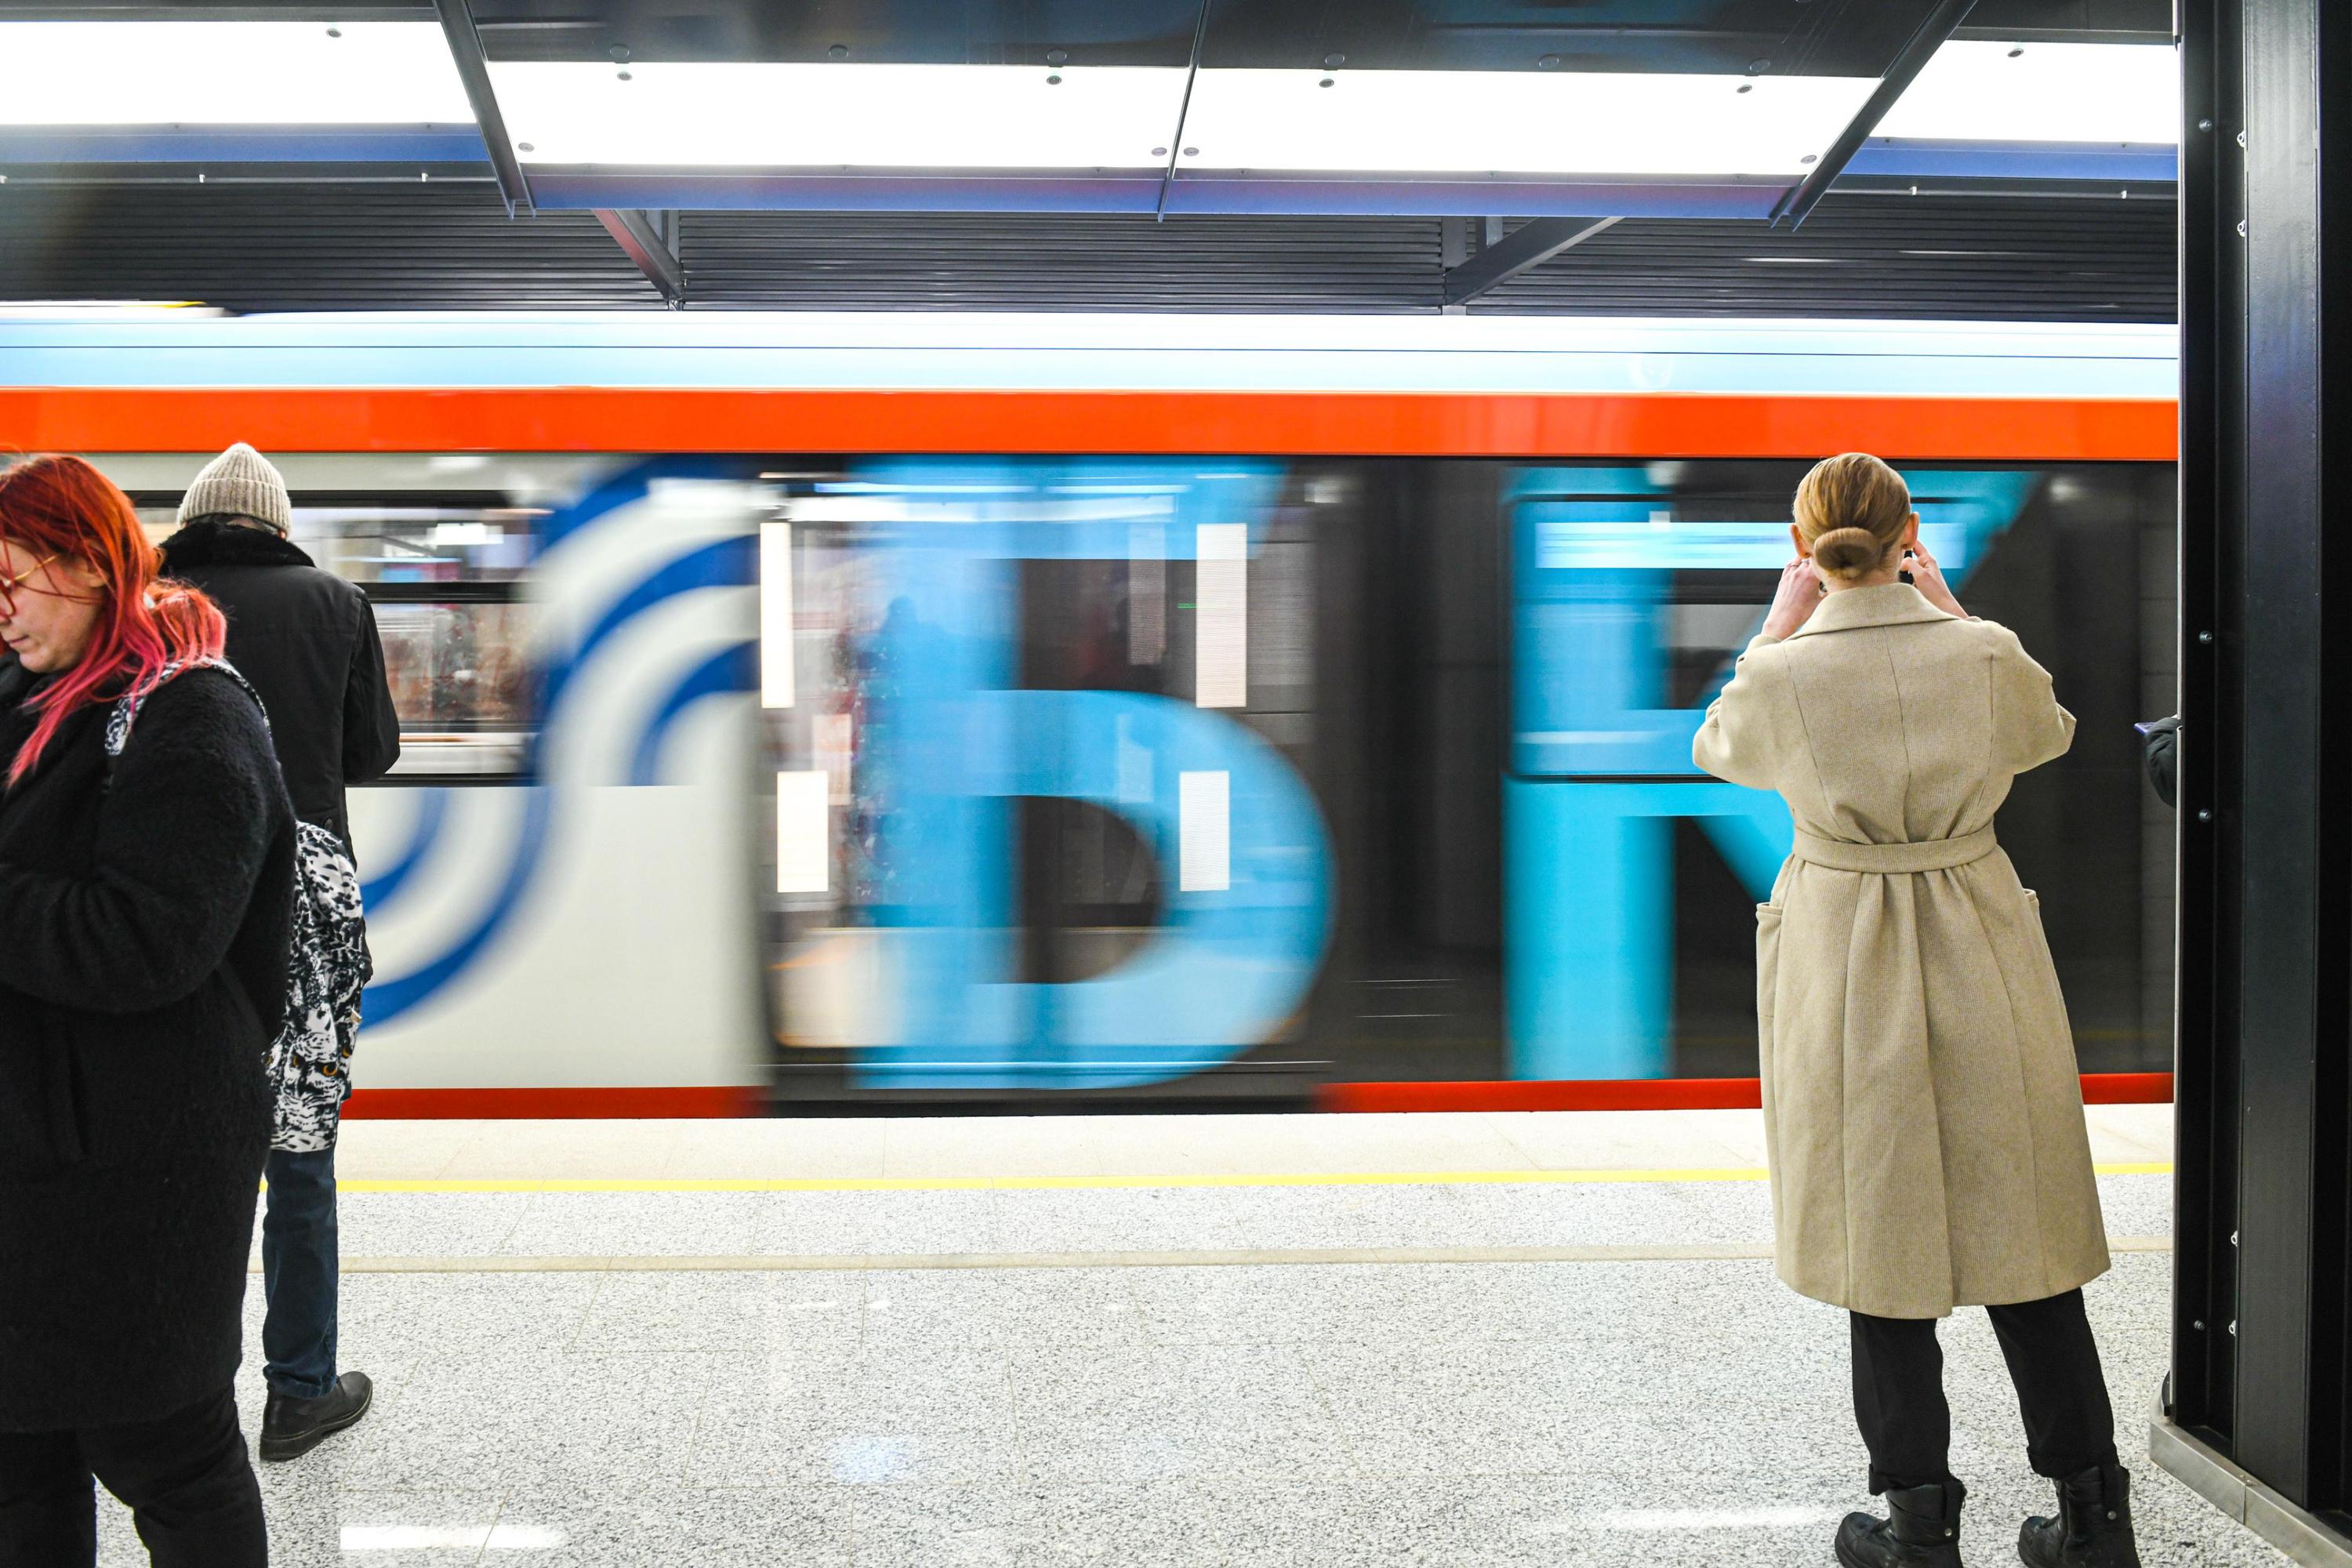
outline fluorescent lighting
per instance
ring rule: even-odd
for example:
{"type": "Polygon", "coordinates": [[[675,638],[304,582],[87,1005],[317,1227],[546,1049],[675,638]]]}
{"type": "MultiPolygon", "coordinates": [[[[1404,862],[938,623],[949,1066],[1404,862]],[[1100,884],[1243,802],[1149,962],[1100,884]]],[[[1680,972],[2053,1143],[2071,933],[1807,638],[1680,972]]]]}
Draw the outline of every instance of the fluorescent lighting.
{"type": "Polygon", "coordinates": [[[1185,771],[1179,773],[1179,892],[1223,891],[1230,889],[1230,774],[1223,771],[1185,771]]]}
{"type": "Polygon", "coordinates": [[[253,125],[471,124],[474,116],[439,26],[434,23],[344,22],[0,22],[0,124],[23,126],[155,125],[253,125]]]}
{"type": "Polygon", "coordinates": [[[1247,526],[1242,522],[1197,525],[1195,602],[1196,705],[1204,708],[1242,708],[1247,705],[1246,614],[1247,526]]]}
{"type": "Polygon", "coordinates": [[[781,772],[776,774],[777,833],[776,858],[777,889],[780,893],[825,893],[830,888],[831,842],[828,811],[829,774],[821,770],[781,772]]]}
{"type": "Polygon", "coordinates": [[[791,542],[792,531],[790,522],[764,522],[760,525],[759,548],[760,669],[762,708],[793,708],[795,699],[794,628],[791,542]]]}
{"type": "Polygon", "coordinates": [[[1054,86],[1044,68],[1005,66],[631,62],[626,81],[610,66],[556,62],[494,62],[490,70],[509,131],[524,163],[745,167],[1071,169],[1159,167],[1181,104],[1186,71],[1155,68],[1066,68],[1054,86]]]}
{"type": "Polygon", "coordinates": [[[1566,72],[1350,71],[1323,72],[1253,68],[1201,70],[1187,117],[1181,168],[1402,173],[1797,176],[1837,136],[1875,84],[1869,79],[1566,72]]]}
{"type": "Polygon", "coordinates": [[[1966,40],[1945,43],[1875,129],[1880,136],[1924,140],[2173,144],[2178,139],[2180,113],[2178,55],[2164,45],[2025,44],[1966,40]]]}

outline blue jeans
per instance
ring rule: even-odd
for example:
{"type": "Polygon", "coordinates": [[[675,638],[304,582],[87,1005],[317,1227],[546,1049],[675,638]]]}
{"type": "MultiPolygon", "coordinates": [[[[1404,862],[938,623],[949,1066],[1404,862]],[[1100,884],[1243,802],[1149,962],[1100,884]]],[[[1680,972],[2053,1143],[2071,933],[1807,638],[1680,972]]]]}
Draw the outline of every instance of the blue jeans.
{"type": "Polygon", "coordinates": [[[300,1153],[271,1150],[267,1163],[268,1192],[261,1237],[267,1308],[263,1334],[267,1384],[273,1394],[300,1398],[320,1398],[335,1386],[339,1268],[334,1152],[332,1148],[300,1153]]]}

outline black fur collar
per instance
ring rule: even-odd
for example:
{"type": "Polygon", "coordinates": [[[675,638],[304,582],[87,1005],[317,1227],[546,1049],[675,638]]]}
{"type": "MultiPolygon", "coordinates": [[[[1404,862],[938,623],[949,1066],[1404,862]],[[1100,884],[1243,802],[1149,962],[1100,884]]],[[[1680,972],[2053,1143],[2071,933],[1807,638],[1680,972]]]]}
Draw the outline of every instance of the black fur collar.
{"type": "Polygon", "coordinates": [[[314,566],[314,559],[290,541],[268,530],[253,528],[213,517],[193,521],[166,538],[161,547],[165,575],[208,565],[314,566]]]}

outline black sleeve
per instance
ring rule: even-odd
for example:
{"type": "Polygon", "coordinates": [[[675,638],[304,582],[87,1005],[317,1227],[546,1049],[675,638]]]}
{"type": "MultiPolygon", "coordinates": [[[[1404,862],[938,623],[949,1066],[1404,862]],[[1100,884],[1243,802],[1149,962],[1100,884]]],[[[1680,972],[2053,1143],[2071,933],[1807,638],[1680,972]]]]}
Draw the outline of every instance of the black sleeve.
{"type": "Polygon", "coordinates": [[[399,718],[394,706],[380,636],[371,606],[362,595],[357,605],[359,622],[344,700],[342,773],[345,784],[365,783],[385,775],[401,755],[399,718]]]}
{"type": "Polygon", "coordinates": [[[102,807],[90,872],[79,876],[37,872],[0,861],[0,985],[51,1004],[102,1012],[139,1012],[186,997],[222,963],[245,919],[270,844],[290,812],[257,708],[226,676],[197,670],[168,683],[148,699],[113,773],[102,807]]]}
{"type": "Polygon", "coordinates": [[[2177,752],[2179,721],[2177,715],[2147,725],[2145,738],[2145,758],[2150,782],[2164,805],[2177,806],[2177,752]]]}

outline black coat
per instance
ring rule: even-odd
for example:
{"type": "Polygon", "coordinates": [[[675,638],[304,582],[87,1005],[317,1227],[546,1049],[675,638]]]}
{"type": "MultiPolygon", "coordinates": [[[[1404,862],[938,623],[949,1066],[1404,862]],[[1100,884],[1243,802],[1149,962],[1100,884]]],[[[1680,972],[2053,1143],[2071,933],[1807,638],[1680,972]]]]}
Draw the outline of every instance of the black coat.
{"type": "Polygon", "coordinates": [[[400,756],[398,722],[388,685],[380,637],[368,601],[358,587],[316,566],[306,552],[274,532],[215,520],[198,520],[170,535],[163,544],[163,574],[192,583],[219,604],[228,621],[226,657],[250,681],[268,710],[284,776],[298,816],[350,841],[344,792],[346,785],[379,778],[400,756]]]}
{"type": "MultiPolygon", "coordinates": [[[[64,722],[37,770],[0,797],[0,1430],[47,1430],[161,1417],[228,1385],[238,1363],[247,1255],[273,1113],[265,1055],[283,1015],[297,847],[293,816],[258,710],[226,674],[199,668],[170,681],[148,698],[122,755],[110,765],[102,752],[107,706],[84,706],[64,722]]],[[[0,710],[0,758],[13,758],[32,726],[30,714],[0,710]]]]}

